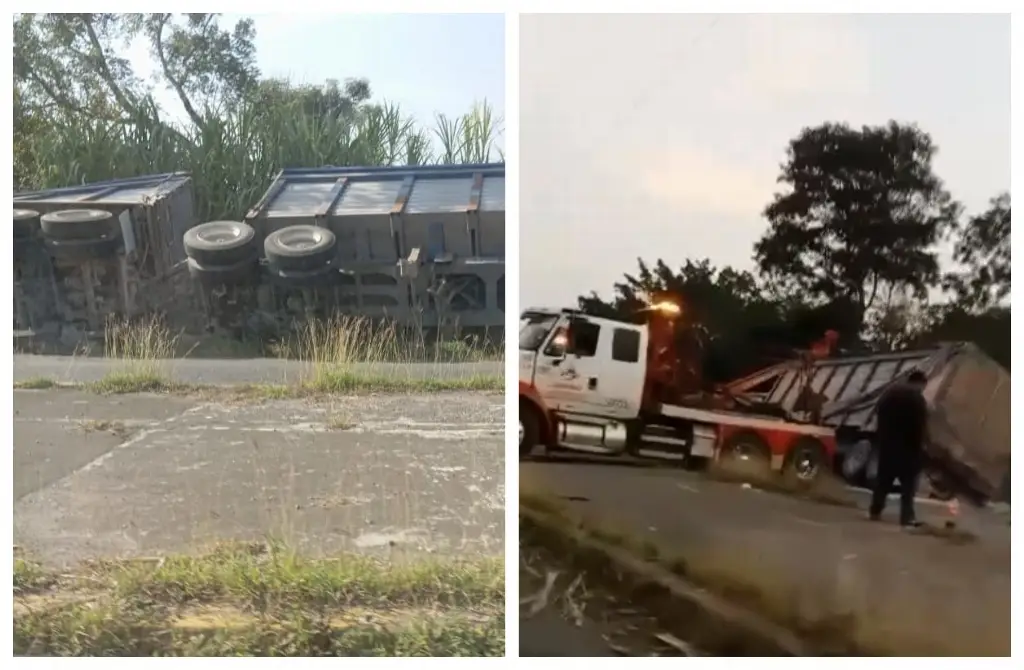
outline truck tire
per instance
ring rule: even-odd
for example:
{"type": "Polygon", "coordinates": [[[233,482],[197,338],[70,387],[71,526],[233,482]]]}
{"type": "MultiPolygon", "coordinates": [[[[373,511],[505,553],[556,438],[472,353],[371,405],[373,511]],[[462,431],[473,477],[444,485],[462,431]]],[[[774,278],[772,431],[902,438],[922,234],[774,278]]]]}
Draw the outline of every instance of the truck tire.
{"type": "Polygon", "coordinates": [[[190,276],[205,287],[228,286],[237,286],[258,283],[259,275],[259,269],[258,259],[254,256],[246,260],[232,265],[222,266],[214,266],[204,265],[190,257],[187,262],[190,276]]]}
{"type": "Polygon", "coordinates": [[[71,239],[52,239],[44,238],[44,244],[49,255],[56,260],[79,262],[108,259],[116,256],[122,247],[122,239],[118,236],[108,236],[101,238],[75,240],[71,239]]]}
{"type": "Polygon", "coordinates": [[[34,237],[39,227],[39,213],[33,210],[21,209],[14,209],[13,218],[14,238],[19,239],[24,239],[34,237]]]}
{"type": "Polygon", "coordinates": [[[275,271],[315,271],[329,266],[336,256],[336,238],[330,230],[314,225],[296,225],[280,229],[267,236],[264,243],[264,250],[268,263],[275,271]]]}
{"type": "Polygon", "coordinates": [[[68,209],[44,214],[40,217],[40,225],[44,237],[50,240],[97,240],[120,236],[120,227],[118,222],[111,212],[95,209],[68,209]]]}
{"type": "Polygon", "coordinates": [[[725,465],[759,470],[763,468],[765,473],[770,472],[771,468],[771,452],[767,443],[754,431],[745,430],[735,433],[729,437],[722,446],[719,459],[725,465]]]}
{"type": "Polygon", "coordinates": [[[185,232],[183,239],[183,245],[187,256],[203,266],[230,266],[244,262],[258,255],[255,239],[255,230],[249,225],[243,222],[231,221],[213,221],[194,226],[185,232]]]}
{"type": "Polygon", "coordinates": [[[813,437],[806,436],[797,439],[791,446],[786,455],[783,467],[784,476],[789,479],[802,484],[809,484],[818,479],[829,466],[825,448],[821,442],[813,437]]]}
{"type": "Polygon", "coordinates": [[[540,420],[537,410],[531,405],[527,403],[520,403],[519,420],[519,454],[520,458],[529,457],[540,441],[540,420]]]}

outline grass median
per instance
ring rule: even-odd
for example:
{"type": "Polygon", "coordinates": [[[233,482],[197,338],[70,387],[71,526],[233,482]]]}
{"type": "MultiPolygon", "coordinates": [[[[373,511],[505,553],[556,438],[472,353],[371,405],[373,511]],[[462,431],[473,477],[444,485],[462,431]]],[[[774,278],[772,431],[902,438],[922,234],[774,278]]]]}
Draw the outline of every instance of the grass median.
{"type": "Polygon", "coordinates": [[[42,390],[64,387],[84,388],[103,394],[152,393],[187,394],[212,391],[219,388],[240,399],[268,399],[336,394],[459,391],[500,391],[504,389],[503,374],[464,374],[461,366],[502,360],[503,348],[467,338],[430,342],[401,330],[392,322],[376,322],[368,319],[343,317],[305,322],[290,336],[270,348],[277,358],[298,362],[300,371],[294,378],[272,383],[217,385],[183,383],[174,379],[174,362],[188,357],[189,351],[181,352],[180,338],[168,329],[159,318],[111,319],[105,328],[104,358],[112,362],[112,369],[101,379],[91,383],[62,383],[42,376],[15,382],[15,389],[42,390]]]}
{"type": "Polygon", "coordinates": [[[53,573],[19,557],[14,563],[14,653],[41,656],[502,656],[504,652],[504,560],[491,558],[453,561],[408,559],[388,561],[353,555],[322,559],[307,559],[280,546],[231,544],[199,556],[175,556],[139,561],[91,563],[71,573],[53,573]]]}

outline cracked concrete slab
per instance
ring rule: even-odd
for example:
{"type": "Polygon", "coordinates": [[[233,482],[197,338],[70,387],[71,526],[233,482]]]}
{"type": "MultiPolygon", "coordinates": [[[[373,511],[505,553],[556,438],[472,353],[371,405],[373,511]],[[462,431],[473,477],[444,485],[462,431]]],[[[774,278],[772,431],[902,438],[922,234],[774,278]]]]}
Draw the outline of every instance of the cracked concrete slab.
{"type": "Polygon", "coordinates": [[[504,543],[503,399],[501,394],[459,393],[341,397],[325,400],[284,400],[242,405],[154,395],[102,396],[69,390],[15,391],[15,543],[47,564],[66,565],[86,558],[141,555],[190,550],[218,540],[277,537],[315,555],[343,550],[502,554],[504,543]],[[101,422],[123,428],[119,431],[104,430],[101,422]]]}

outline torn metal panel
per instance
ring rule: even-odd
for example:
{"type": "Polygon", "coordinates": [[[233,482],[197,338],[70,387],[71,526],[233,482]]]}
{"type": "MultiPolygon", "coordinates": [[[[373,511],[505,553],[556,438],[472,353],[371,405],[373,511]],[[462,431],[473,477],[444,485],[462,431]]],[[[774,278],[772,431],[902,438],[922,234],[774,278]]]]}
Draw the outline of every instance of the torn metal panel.
{"type": "MultiPolygon", "coordinates": [[[[815,362],[810,377],[810,389],[824,397],[819,421],[840,430],[871,434],[876,428],[876,407],[881,394],[892,384],[904,378],[913,368],[924,372],[929,379],[924,394],[932,407],[929,450],[931,455],[972,488],[986,496],[996,495],[1009,471],[1010,453],[1010,377],[1008,372],[971,343],[946,343],[927,349],[863,356],[828,359],[815,362]]],[[[799,417],[795,401],[808,381],[801,362],[794,361],[773,366],[732,383],[727,388],[734,395],[773,404],[799,417]]]]}

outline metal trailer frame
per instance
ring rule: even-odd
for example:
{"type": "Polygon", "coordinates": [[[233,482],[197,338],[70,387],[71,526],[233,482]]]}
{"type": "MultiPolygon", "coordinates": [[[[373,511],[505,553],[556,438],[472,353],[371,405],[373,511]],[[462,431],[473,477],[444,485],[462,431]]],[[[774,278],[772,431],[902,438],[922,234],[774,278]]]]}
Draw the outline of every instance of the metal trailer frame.
{"type": "Polygon", "coordinates": [[[255,229],[260,246],[268,234],[288,226],[303,224],[329,228],[338,240],[336,265],[342,275],[339,302],[353,315],[395,318],[399,323],[429,329],[462,328],[504,331],[505,222],[504,163],[440,166],[360,167],[330,167],[281,170],[263,196],[249,211],[244,220],[255,229]]]}

